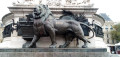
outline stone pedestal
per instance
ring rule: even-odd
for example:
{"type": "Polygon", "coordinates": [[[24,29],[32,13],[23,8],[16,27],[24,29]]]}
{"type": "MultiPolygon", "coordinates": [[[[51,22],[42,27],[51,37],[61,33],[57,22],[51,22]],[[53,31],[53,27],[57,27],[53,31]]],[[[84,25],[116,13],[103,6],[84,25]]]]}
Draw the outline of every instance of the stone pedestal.
{"type": "Polygon", "coordinates": [[[57,49],[43,48],[27,48],[25,49],[0,49],[0,57],[110,57],[110,54],[105,51],[108,51],[104,48],[98,48],[94,49],[90,48],[91,49],[85,49],[73,48],[61,49],[57,49]]]}
{"type": "MultiPolygon", "coordinates": [[[[87,39],[91,42],[89,43],[88,44],[88,48],[106,48],[108,53],[109,51],[110,53],[110,48],[106,45],[108,44],[105,44],[102,38],[98,37],[94,37],[90,39],[87,39]]],[[[81,42],[80,40],[79,43],[78,47],[81,47],[83,44],[82,40],[81,42]]],[[[87,36],[86,38],[88,38],[87,36]]]]}
{"type": "Polygon", "coordinates": [[[22,48],[22,46],[26,41],[21,38],[23,37],[7,37],[3,39],[2,43],[0,43],[0,48],[22,48]]]}

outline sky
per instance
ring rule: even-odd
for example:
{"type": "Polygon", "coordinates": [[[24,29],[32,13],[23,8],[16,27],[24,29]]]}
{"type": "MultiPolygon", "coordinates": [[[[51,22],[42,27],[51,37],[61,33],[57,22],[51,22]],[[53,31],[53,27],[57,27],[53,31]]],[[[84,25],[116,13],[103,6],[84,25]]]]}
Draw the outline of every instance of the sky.
{"type": "MultiPolygon", "coordinates": [[[[120,6],[120,0],[90,0],[91,3],[93,3],[95,8],[99,8],[97,12],[97,14],[101,13],[105,13],[109,16],[112,21],[116,22],[120,22],[120,16],[119,12],[120,14],[120,9],[119,4],[120,6]]],[[[12,6],[12,2],[16,0],[0,0],[0,21],[4,15],[8,13],[9,13],[9,9],[6,7],[12,6]]]]}

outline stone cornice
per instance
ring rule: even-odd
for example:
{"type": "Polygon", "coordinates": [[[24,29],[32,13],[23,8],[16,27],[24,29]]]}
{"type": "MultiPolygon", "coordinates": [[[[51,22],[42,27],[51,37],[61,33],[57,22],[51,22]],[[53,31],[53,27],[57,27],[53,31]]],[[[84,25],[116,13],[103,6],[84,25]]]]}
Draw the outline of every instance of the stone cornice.
{"type": "MultiPolygon", "coordinates": [[[[49,7],[53,13],[59,13],[63,10],[67,10],[78,13],[82,12],[86,12],[90,13],[88,12],[92,13],[96,13],[98,9],[99,8],[91,8],[87,7],[89,8],[85,7],[84,8],[76,7],[49,7]]],[[[32,9],[36,7],[34,6],[11,6],[13,7],[8,7],[11,12],[21,12],[19,11],[26,12],[32,12],[34,10],[32,9]]]]}

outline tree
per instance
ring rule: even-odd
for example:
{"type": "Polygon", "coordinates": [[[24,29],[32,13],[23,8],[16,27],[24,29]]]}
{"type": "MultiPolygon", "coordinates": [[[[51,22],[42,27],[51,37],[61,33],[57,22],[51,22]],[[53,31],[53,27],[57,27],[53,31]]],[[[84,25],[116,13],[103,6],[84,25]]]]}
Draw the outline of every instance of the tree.
{"type": "Polygon", "coordinates": [[[114,39],[118,41],[120,41],[120,23],[117,24],[112,27],[115,28],[111,31],[111,35],[112,39],[114,39]]]}

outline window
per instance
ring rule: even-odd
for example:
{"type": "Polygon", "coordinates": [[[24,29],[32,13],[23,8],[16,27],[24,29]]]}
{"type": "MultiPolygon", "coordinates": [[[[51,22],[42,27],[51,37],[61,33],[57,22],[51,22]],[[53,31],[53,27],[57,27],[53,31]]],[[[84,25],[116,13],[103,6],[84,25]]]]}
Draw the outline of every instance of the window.
{"type": "Polygon", "coordinates": [[[114,43],[114,39],[112,39],[112,43],[114,43]]]}
{"type": "Polygon", "coordinates": [[[112,24],[110,28],[112,30],[113,29],[112,24]]]}
{"type": "Polygon", "coordinates": [[[108,26],[106,25],[105,29],[108,30],[108,26]]]}
{"type": "Polygon", "coordinates": [[[107,33],[107,38],[109,38],[109,35],[107,33]]]}
{"type": "Polygon", "coordinates": [[[3,27],[3,24],[1,24],[1,27],[3,27]]]}
{"type": "Polygon", "coordinates": [[[109,43],[109,39],[107,39],[107,43],[109,43]]]}

